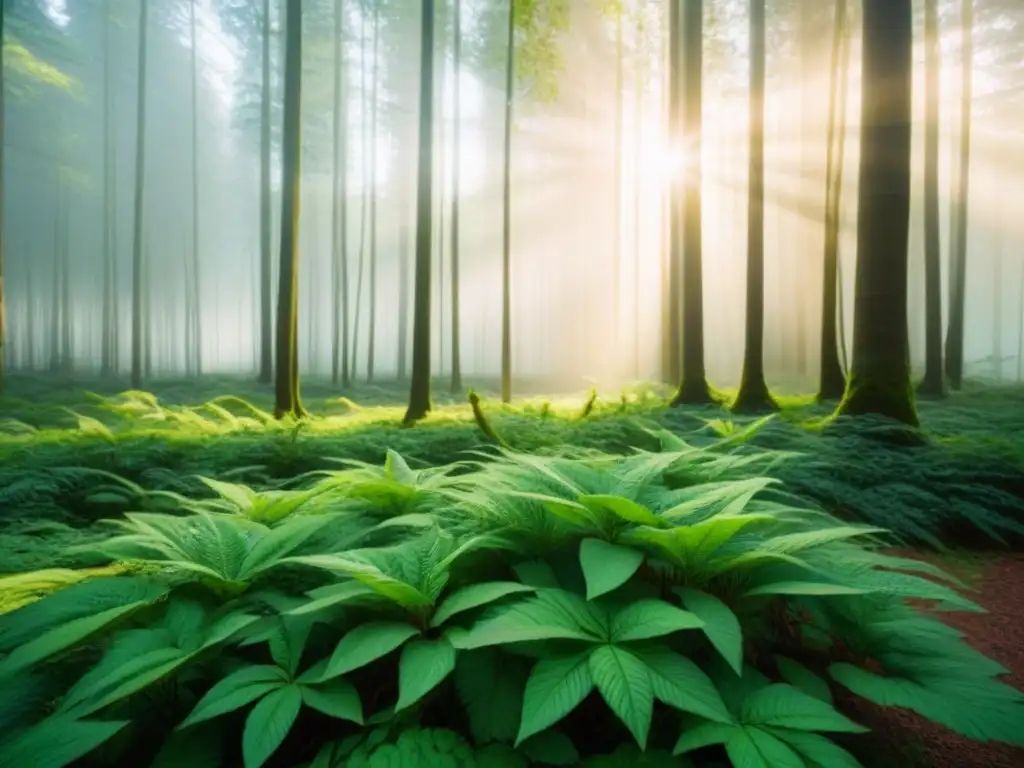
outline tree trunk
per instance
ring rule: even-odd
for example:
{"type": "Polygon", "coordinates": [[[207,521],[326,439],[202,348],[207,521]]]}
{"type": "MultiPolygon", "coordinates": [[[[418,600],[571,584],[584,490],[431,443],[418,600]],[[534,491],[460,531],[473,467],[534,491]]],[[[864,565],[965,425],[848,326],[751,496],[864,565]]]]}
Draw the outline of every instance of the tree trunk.
{"type": "Polygon", "coordinates": [[[941,255],[939,198],[940,86],[941,55],[937,0],[925,0],[925,97],[926,101],[924,193],[925,289],[926,316],[925,321],[925,352],[926,368],[924,377],[917,392],[923,396],[940,397],[944,394],[942,334],[941,255]]]}
{"type": "Polygon", "coordinates": [[[378,200],[377,179],[377,149],[379,57],[380,17],[380,2],[374,3],[373,60],[371,94],[370,162],[369,261],[368,314],[367,383],[372,382],[374,377],[377,298],[377,204],[378,200]]]}
{"type": "Polygon", "coordinates": [[[60,266],[61,340],[60,358],[61,362],[61,371],[66,374],[70,374],[73,368],[73,343],[72,312],[70,288],[70,193],[61,210],[60,229],[61,227],[60,266]]]}
{"type": "Polygon", "coordinates": [[[623,214],[622,205],[624,106],[624,31],[623,17],[624,8],[619,3],[615,9],[616,33],[616,60],[613,153],[614,170],[613,175],[613,223],[612,246],[612,309],[611,316],[613,349],[618,349],[619,329],[622,296],[621,285],[623,267],[622,242],[622,224],[623,214]]]}
{"type": "Polygon", "coordinates": [[[858,233],[853,360],[846,393],[837,414],[879,414],[916,427],[918,422],[910,380],[909,341],[907,314],[908,250],[911,172],[913,15],[911,0],[863,0],[862,89],[858,233]]]}
{"type": "Polygon", "coordinates": [[[684,98],[683,134],[687,151],[685,159],[684,219],[683,230],[683,278],[682,376],[678,390],[671,405],[708,403],[712,399],[706,378],[704,352],[702,269],[702,100],[703,78],[703,0],[686,0],[683,9],[684,54],[683,63],[684,98]]]}
{"type": "Polygon", "coordinates": [[[360,165],[361,199],[359,245],[355,292],[351,368],[351,376],[356,377],[358,366],[359,332],[360,325],[363,281],[366,257],[366,245],[368,202],[368,189],[365,162],[369,148],[368,125],[366,120],[368,99],[366,33],[365,8],[360,13],[361,20],[360,31],[360,76],[361,80],[360,97],[360,124],[363,160],[360,165]]]}
{"type": "Polygon", "coordinates": [[[945,354],[946,375],[952,388],[959,389],[962,385],[964,362],[964,334],[966,291],[966,269],[969,202],[971,138],[973,87],[973,0],[962,0],[962,87],[960,152],[958,170],[958,190],[954,215],[955,239],[952,245],[951,257],[950,302],[945,354]]]}
{"type": "Polygon", "coordinates": [[[191,74],[191,141],[192,183],[192,219],[191,284],[188,289],[191,294],[192,321],[190,326],[194,337],[186,342],[191,349],[192,359],[192,371],[197,377],[202,375],[202,329],[201,316],[202,312],[200,291],[199,222],[198,97],[198,53],[196,29],[196,0],[190,0],[191,74]]]}
{"type": "Polygon", "coordinates": [[[646,5],[638,5],[636,23],[636,43],[634,55],[634,73],[635,77],[634,90],[634,142],[633,233],[633,379],[639,381],[641,377],[641,284],[641,200],[643,188],[641,171],[643,167],[644,156],[643,149],[643,126],[645,78],[645,60],[643,46],[645,34],[644,14],[646,9],[646,5]]]}
{"type": "Polygon", "coordinates": [[[113,220],[111,205],[111,183],[113,156],[110,135],[111,111],[111,79],[110,0],[103,0],[103,84],[102,88],[103,114],[103,206],[103,290],[101,356],[101,376],[110,376],[113,371],[113,305],[115,288],[113,282],[114,269],[111,249],[113,220]]]}
{"type": "Polygon", "coordinates": [[[262,383],[270,383],[273,377],[272,282],[272,268],[271,155],[271,72],[270,39],[271,33],[270,0],[263,0],[261,107],[260,144],[260,344],[258,380],[262,383]]]}
{"type": "Polygon", "coordinates": [[[431,246],[433,175],[432,171],[433,151],[433,117],[434,79],[433,66],[435,7],[434,0],[422,0],[420,70],[416,248],[415,267],[415,293],[412,372],[409,403],[403,422],[410,424],[425,417],[431,408],[430,396],[431,288],[431,246]]]}
{"type": "Polygon", "coordinates": [[[752,412],[776,408],[765,379],[764,362],[764,150],[766,43],[765,0],[750,0],[750,104],[748,204],[745,342],[745,352],[740,386],[733,410],[741,412],[752,412]]]}
{"type": "Polygon", "coordinates": [[[667,124],[674,163],[670,179],[667,204],[668,212],[668,255],[667,276],[668,282],[666,319],[668,326],[666,336],[666,380],[674,384],[682,378],[682,322],[683,300],[682,289],[683,233],[682,205],[684,168],[683,164],[682,109],[683,80],[682,15],[679,2],[672,2],[669,6],[668,67],[668,115],[667,124]]]}
{"type": "Polygon", "coordinates": [[[819,388],[817,399],[823,401],[842,398],[845,386],[845,377],[839,354],[838,326],[844,321],[840,312],[839,241],[841,226],[841,198],[845,154],[846,118],[846,86],[848,79],[848,64],[846,57],[849,42],[846,0],[836,0],[830,79],[830,97],[827,133],[825,227],[819,371],[819,388]]]}
{"type": "Polygon", "coordinates": [[[297,246],[300,217],[301,171],[301,128],[302,46],[302,0],[286,0],[284,111],[282,150],[282,204],[276,337],[275,395],[275,417],[279,419],[288,416],[300,418],[306,415],[300,399],[298,365],[299,255],[297,246]]]}
{"type": "Polygon", "coordinates": [[[506,65],[504,133],[503,181],[503,246],[502,279],[501,401],[510,404],[512,395],[511,307],[511,154],[514,90],[515,40],[515,14],[516,0],[509,0],[509,10],[507,24],[507,42],[506,65]]]}
{"type": "Polygon", "coordinates": [[[133,229],[132,322],[131,358],[131,387],[137,390],[142,388],[143,370],[143,293],[142,289],[144,204],[145,174],[145,130],[148,3],[142,3],[140,7],[139,27],[136,138],[135,183],[133,229]]]}
{"type": "Polygon", "coordinates": [[[332,383],[336,385],[340,382],[343,387],[349,387],[349,336],[347,218],[347,130],[347,71],[344,54],[344,0],[335,0],[334,17],[335,26],[334,87],[333,121],[334,143],[332,191],[333,195],[332,214],[332,383]]]}
{"type": "Polygon", "coordinates": [[[453,10],[453,119],[451,172],[452,176],[451,207],[451,277],[451,377],[450,390],[453,395],[460,392],[462,388],[460,337],[460,297],[459,293],[460,243],[460,204],[461,148],[460,144],[461,100],[461,2],[455,2],[453,10]]]}
{"type": "Polygon", "coordinates": [[[62,172],[58,164],[56,175],[55,198],[53,228],[53,247],[49,337],[49,357],[48,366],[51,373],[59,373],[61,362],[60,349],[61,303],[60,298],[61,240],[60,236],[61,228],[60,223],[62,219],[63,194],[62,185],[63,181],[62,172]]]}

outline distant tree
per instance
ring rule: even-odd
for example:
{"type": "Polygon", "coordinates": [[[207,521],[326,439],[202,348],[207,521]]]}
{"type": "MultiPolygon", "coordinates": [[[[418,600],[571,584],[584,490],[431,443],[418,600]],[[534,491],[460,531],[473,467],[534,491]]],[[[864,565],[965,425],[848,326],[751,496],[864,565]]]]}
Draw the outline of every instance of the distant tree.
{"type": "Polygon", "coordinates": [[[272,259],[271,164],[272,146],[271,123],[272,104],[271,57],[271,9],[270,0],[262,0],[261,52],[260,142],[259,146],[260,168],[260,337],[258,381],[269,384],[273,376],[272,282],[272,259]]]}
{"type": "Polygon", "coordinates": [[[460,324],[460,212],[461,154],[461,97],[462,45],[461,2],[455,2],[453,9],[453,123],[451,170],[452,180],[451,203],[451,344],[451,359],[452,363],[450,389],[453,394],[462,390],[460,324]]]}
{"type": "Polygon", "coordinates": [[[765,379],[764,360],[764,143],[766,46],[765,0],[750,0],[750,86],[749,91],[750,135],[748,197],[745,351],[740,388],[732,410],[749,412],[776,408],[765,379]]]}
{"type": "Polygon", "coordinates": [[[347,70],[344,52],[344,19],[345,5],[343,0],[335,0],[334,19],[333,148],[332,171],[332,383],[346,387],[350,384],[349,367],[349,340],[348,231],[347,194],[348,153],[347,134],[348,110],[347,70]]]}
{"type": "Polygon", "coordinates": [[[298,361],[299,266],[298,237],[300,214],[301,174],[302,38],[302,0],[286,0],[285,37],[285,87],[282,153],[282,205],[276,337],[275,395],[275,418],[289,416],[298,418],[307,415],[300,400],[298,361]]]}
{"type": "Polygon", "coordinates": [[[501,374],[501,398],[503,403],[511,403],[512,391],[511,308],[511,158],[515,65],[515,46],[516,0],[509,0],[506,45],[506,68],[503,169],[503,212],[502,289],[501,374]]]}
{"type": "Polygon", "coordinates": [[[202,329],[200,263],[199,189],[198,128],[198,72],[199,64],[196,28],[196,0],[190,0],[190,12],[189,21],[191,56],[191,147],[192,215],[191,268],[190,272],[191,284],[185,288],[189,298],[185,309],[192,314],[187,326],[192,336],[186,342],[191,359],[191,364],[185,363],[197,377],[202,375],[203,364],[202,351],[202,329]]]}
{"type": "Polygon", "coordinates": [[[136,138],[135,179],[133,229],[133,254],[131,370],[131,385],[133,389],[142,389],[143,357],[143,242],[145,174],[146,76],[148,14],[149,3],[140,3],[139,26],[136,138]]]}
{"type": "Polygon", "coordinates": [[[422,0],[420,58],[419,121],[416,228],[412,369],[409,403],[404,419],[407,425],[425,417],[431,408],[430,378],[431,374],[431,269],[433,171],[433,121],[434,81],[433,62],[435,5],[434,0],[422,0]]]}
{"type": "Polygon", "coordinates": [[[916,427],[918,421],[910,379],[907,286],[911,167],[913,13],[911,0],[863,0],[862,63],[862,91],[858,217],[858,252],[856,273],[853,359],[846,392],[837,414],[879,414],[916,427]]]}

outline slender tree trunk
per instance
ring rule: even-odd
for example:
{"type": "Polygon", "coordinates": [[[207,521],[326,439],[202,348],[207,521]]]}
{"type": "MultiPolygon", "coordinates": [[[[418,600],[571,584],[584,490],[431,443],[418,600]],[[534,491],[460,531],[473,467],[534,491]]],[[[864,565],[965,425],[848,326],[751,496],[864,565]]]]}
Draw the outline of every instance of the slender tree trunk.
{"type": "Polygon", "coordinates": [[[748,196],[748,222],[746,294],[746,332],[744,362],[740,387],[733,409],[737,411],[758,411],[777,407],[769,393],[764,369],[764,138],[766,43],[765,0],[750,0],[750,134],[748,196]]]}
{"type": "Polygon", "coordinates": [[[270,0],[263,0],[262,29],[262,57],[260,151],[260,344],[258,380],[262,383],[270,383],[273,377],[273,357],[272,260],[271,156],[271,56],[270,48],[271,26],[270,15],[271,7],[270,0]]]}
{"type": "Polygon", "coordinates": [[[682,101],[683,85],[682,14],[679,2],[670,2],[669,7],[668,63],[668,129],[674,162],[670,179],[667,204],[668,214],[668,263],[667,267],[668,289],[666,379],[673,384],[682,378],[682,317],[683,305],[682,282],[683,246],[683,224],[682,203],[684,179],[682,121],[682,101]]]}
{"type": "Polygon", "coordinates": [[[622,230],[623,208],[622,204],[624,107],[624,28],[623,19],[624,9],[620,3],[615,9],[616,35],[615,114],[614,120],[613,151],[613,224],[612,247],[612,298],[611,329],[614,348],[618,348],[619,330],[622,297],[621,284],[623,267],[622,230]]]}
{"type": "Polygon", "coordinates": [[[634,85],[634,145],[633,149],[634,161],[633,215],[633,378],[639,382],[641,375],[641,284],[641,200],[643,188],[641,173],[644,164],[643,141],[645,73],[645,59],[643,47],[645,35],[644,13],[647,8],[643,5],[638,5],[636,24],[636,43],[634,55],[635,80],[634,85]]]}
{"type": "Polygon", "coordinates": [[[433,151],[433,120],[434,78],[433,67],[435,12],[435,0],[422,0],[420,68],[418,162],[417,185],[417,216],[412,376],[409,403],[403,422],[410,424],[425,417],[431,408],[430,388],[431,296],[431,245],[433,177],[432,171],[433,151]]]}
{"type": "Polygon", "coordinates": [[[377,204],[378,200],[377,179],[377,151],[379,56],[380,16],[380,3],[376,2],[374,6],[373,59],[371,95],[371,118],[369,159],[370,163],[369,260],[368,312],[367,382],[372,382],[374,377],[377,300],[377,204]]]}
{"type": "Polygon", "coordinates": [[[846,393],[837,413],[841,415],[879,414],[913,426],[918,425],[910,374],[907,312],[908,250],[911,174],[913,13],[911,0],[863,0],[862,71],[858,244],[856,278],[853,362],[846,393]]]}
{"type": "Polygon", "coordinates": [[[451,170],[452,178],[451,205],[451,360],[451,380],[450,389],[453,394],[460,392],[462,387],[460,327],[460,287],[459,283],[460,253],[460,231],[461,123],[461,2],[455,2],[453,10],[453,114],[453,121],[451,170]]]}
{"type": "Polygon", "coordinates": [[[946,375],[952,388],[959,389],[962,385],[964,362],[964,334],[966,291],[966,269],[969,209],[971,137],[973,90],[973,0],[962,0],[962,87],[960,153],[958,169],[958,191],[954,215],[955,239],[952,244],[950,291],[951,292],[945,354],[946,375]]]}
{"type": "Polygon", "coordinates": [[[198,114],[198,44],[196,30],[196,0],[190,1],[191,70],[191,151],[192,173],[192,232],[191,273],[192,283],[190,287],[192,311],[193,315],[191,326],[193,337],[188,343],[191,348],[192,358],[192,371],[197,376],[202,376],[202,311],[200,291],[199,224],[198,114]]]}
{"type": "Polygon", "coordinates": [[[300,217],[301,171],[302,35],[302,0],[286,0],[284,111],[282,148],[282,204],[278,302],[277,306],[275,392],[275,417],[279,419],[288,416],[300,418],[306,415],[301,403],[299,387],[298,358],[299,267],[298,236],[300,217]]]}
{"type": "Polygon", "coordinates": [[[501,361],[501,399],[503,403],[511,403],[512,391],[511,309],[511,155],[514,91],[515,42],[515,14],[516,0],[509,0],[509,10],[507,24],[507,40],[504,129],[503,190],[503,251],[502,274],[502,338],[501,361]]]}
{"type": "Polygon", "coordinates": [[[142,306],[143,366],[144,376],[147,380],[152,376],[153,368],[153,346],[154,342],[153,325],[153,309],[151,241],[147,237],[143,246],[142,267],[142,306]]]}
{"type": "Polygon", "coordinates": [[[60,344],[61,310],[60,290],[61,284],[61,228],[63,200],[63,173],[58,165],[56,176],[55,198],[53,228],[53,246],[49,341],[49,370],[53,373],[59,373],[61,365],[60,344]]]}
{"type": "Polygon", "coordinates": [[[993,325],[992,334],[993,374],[997,383],[1001,383],[1003,376],[1003,330],[1002,326],[1003,312],[1003,250],[1004,246],[1003,235],[1003,224],[1004,220],[1001,201],[1005,200],[1005,192],[996,204],[999,214],[997,220],[997,225],[998,240],[992,252],[993,287],[992,310],[992,321],[993,325]]]}
{"type": "Polygon", "coordinates": [[[103,0],[103,84],[102,88],[103,110],[103,165],[104,169],[103,192],[103,291],[101,357],[101,375],[105,377],[111,375],[113,368],[113,311],[112,307],[114,299],[113,268],[111,246],[112,213],[110,196],[112,156],[112,150],[110,138],[111,108],[110,82],[111,78],[110,0],[103,0]]]}
{"type": "Polygon", "coordinates": [[[61,314],[61,349],[60,353],[61,369],[64,373],[71,373],[73,366],[73,341],[72,312],[70,288],[70,194],[61,210],[60,231],[61,240],[60,253],[60,292],[61,314]]]}
{"type": "Polygon", "coordinates": [[[186,375],[192,374],[192,362],[194,355],[194,351],[191,347],[195,341],[193,334],[192,322],[194,317],[194,311],[192,305],[192,293],[190,289],[192,282],[191,274],[192,270],[188,238],[186,234],[182,241],[182,268],[184,288],[184,333],[182,341],[183,351],[183,359],[186,375]]]}
{"type": "Polygon", "coordinates": [[[335,26],[334,103],[333,112],[334,124],[333,191],[332,220],[332,384],[340,383],[344,388],[350,384],[348,351],[349,339],[348,274],[347,179],[348,165],[347,126],[347,71],[344,53],[344,0],[335,0],[335,26]]]}
{"type": "Polygon", "coordinates": [[[142,281],[143,259],[143,243],[145,171],[145,128],[148,3],[142,3],[140,7],[139,27],[136,138],[135,181],[133,232],[132,338],[131,349],[131,388],[142,389],[143,367],[143,288],[142,281]]]}
{"type": "Polygon", "coordinates": [[[26,293],[26,348],[27,366],[30,371],[34,371],[37,364],[36,339],[37,339],[36,328],[38,316],[33,276],[35,268],[35,259],[27,264],[25,289],[26,293]]]}
{"type": "Polygon", "coordinates": [[[366,256],[366,244],[368,209],[368,187],[365,162],[369,151],[368,123],[366,119],[368,102],[367,55],[367,32],[364,8],[360,13],[361,20],[360,31],[360,75],[361,79],[360,98],[360,121],[363,161],[360,166],[361,184],[362,189],[361,198],[359,246],[355,293],[351,369],[351,376],[356,377],[358,367],[359,333],[361,314],[362,293],[366,256]]]}
{"type": "Polygon", "coordinates": [[[941,259],[939,191],[940,103],[940,72],[941,66],[940,41],[937,0],[925,0],[925,89],[926,111],[925,137],[924,204],[926,334],[925,345],[926,371],[917,391],[924,396],[941,397],[944,393],[942,334],[941,259]]]}
{"type": "Polygon", "coordinates": [[[410,184],[408,178],[403,181],[402,198],[402,222],[398,232],[399,285],[397,360],[397,378],[402,381],[407,377],[409,321],[409,311],[410,293],[409,289],[410,277],[410,255],[409,251],[410,229],[410,203],[411,193],[409,189],[410,184]]]}
{"type": "Polygon", "coordinates": [[[706,379],[704,347],[702,246],[702,160],[703,24],[703,0],[686,0],[683,9],[684,54],[683,71],[685,102],[683,125],[686,144],[683,241],[683,345],[682,378],[672,405],[706,403],[711,401],[711,393],[706,379]]]}
{"type": "Polygon", "coordinates": [[[845,386],[845,375],[840,361],[837,334],[843,316],[838,312],[839,296],[839,238],[841,227],[841,198],[846,127],[845,120],[845,103],[848,74],[844,54],[848,44],[846,0],[837,0],[835,9],[830,80],[830,97],[827,133],[825,225],[823,282],[819,368],[818,401],[838,399],[842,397],[845,386]]]}

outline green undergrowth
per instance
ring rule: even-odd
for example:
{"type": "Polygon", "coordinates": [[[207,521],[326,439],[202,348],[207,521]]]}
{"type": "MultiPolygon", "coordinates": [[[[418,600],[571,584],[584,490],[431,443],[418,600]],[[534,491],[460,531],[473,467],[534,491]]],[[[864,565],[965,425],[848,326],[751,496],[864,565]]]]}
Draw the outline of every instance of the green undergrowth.
{"type": "Polygon", "coordinates": [[[383,465],[351,461],[306,476],[301,488],[267,490],[205,477],[206,496],[139,489],[146,511],[127,512],[102,524],[103,534],[78,548],[95,569],[26,573],[0,580],[0,741],[0,766],[222,766],[312,768],[603,766],[737,766],[743,768],[851,768],[878,763],[857,746],[866,730],[836,707],[838,688],[882,705],[910,709],[969,738],[1024,745],[1024,695],[999,681],[1006,669],[971,648],[939,618],[943,611],[982,611],[964,594],[968,587],[927,562],[885,554],[885,530],[839,521],[768,475],[779,456],[739,451],[741,441],[712,449],[680,444],[670,433],[657,433],[663,450],[552,457],[507,450],[418,470],[392,450],[383,465]],[[929,602],[927,612],[910,607],[910,598],[929,602]]]}
{"type": "MultiPolygon", "coordinates": [[[[80,390],[25,387],[0,400],[0,547],[8,554],[0,568],[8,572],[30,565],[45,539],[91,535],[92,522],[134,505],[141,491],[160,490],[197,495],[207,491],[198,476],[239,481],[259,489],[290,488],[308,472],[333,468],[336,458],[376,461],[387,449],[395,449],[417,467],[444,465],[464,458],[469,450],[495,450],[495,442],[487,437],[462,398],[441,397],[433,414],[414,428],[401,427],[402,407],[368,404],[396,402],[401,394],[392,386],[360,389],[341,399],[322,386],[312,387],[307,402],[316,416],[300,423],[276,422],[269,416],[267,392],[248,386],[245,396],[217,396],[197,405],[188,381],[154,394],[87,395],[80,390]]],[[[983,548],[1015,542],[1024,528],[1024,389],[974,389],[938,403],[921,402],[923,431],[910,441],[903,429],[867,418],[831,421],[827,410],[802,397],[779,398],[783,411],[769,421],[733,416],[719,407],[666,409],[667,390],[644,386],[600,397],[587,408],[585,398],[530,399],[508,406],[483,398],[482,413],[503,443],[517,450],[548,455],[597,451],[620,453],[634,447],[653,449],[675,434],[694,447],[712,447],[723,440],[741,455],[773,450],[780,459],[770,471],[789,487],[841,517],[887,528],[903,544],[941,548],[949,541],[983,548]]],[[[198,387],[204,393],[226,390],[230,382],[216,381],[198,387]]]]}

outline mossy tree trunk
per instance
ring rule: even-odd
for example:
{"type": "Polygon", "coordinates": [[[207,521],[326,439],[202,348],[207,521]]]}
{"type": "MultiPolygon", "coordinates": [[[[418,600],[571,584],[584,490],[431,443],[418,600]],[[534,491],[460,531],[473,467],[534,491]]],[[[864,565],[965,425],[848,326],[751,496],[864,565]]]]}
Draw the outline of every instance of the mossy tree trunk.
{"type": "Polygon", "coordinates": [[[298,238],[300,216],[301,165],[302,11],[302,0],[286,0],[284,104],[282,163],[282,204],[276,336],[275,401],[275,418],[289,416],[300,418],[306,414],[300,400],[298,362],[299,261],[298,238]]]}
{"type": "Polygon", "coordinates": [[[134,206],[133,220],[131,352],[131,388],[142,389],[144,359],[143,354],[144,335],[143,318],[143,244],[145,173],[145,144],[147,33],[149,3],[140,3],[137,79],[137,93],[136,142],[134,206]]]}
{"type": "Polygon", "coordinates": [[[262,17],[262,31],[260,147],[260,341],[258,379],[261,383],[270,383],[273,378],[273,363],[272,254],[271,162],[271,60],[270,43],[271,37],[270,0],[263,0],[262,17]]]}
{"type": "Polygon", "coordinates": [[[950,301],[945,353],[945,373],[951,387],[958,390],[962,385],[964,362],[964,326],[965,322],[967,241],[969,221],[970,165],[973,89],[973,0],[962,0],[962,89],[959,161],[957,169],[958,184],[953,221],[954,239],[951,243],[950,301]]]}
{"type": "Polygon", "coordinates": [[[683,0],[683,77],[684,99],[683,134],[686,148],[684,181],[682,299],[682,378],[671,405],[710,403],[712,399],[706,377],[704,347],[702,254],[702,172],[701,147],[703,84],[703,0],[683,0]]]}
{"type": "Polygon", "coordinates": [[[435,0],[422,0],[417,179],[416,235],[412,367],[409,403],[404,419],[407,425],[425,417],[431,408],[430,387],[431,363],[431,265],[433,174],[433,152],[434,48],[435,0]]]}
{"type": "Polygon", "coordinates": [[[512,393],[511,307],[511,159],[514,89],[516,0],[509,0],[509,8],[507,24],[507,36],[504,131],[503,182],[503,244],[502,277],[501,383],[501,399],[503,403],[511,403],[512,393]]]}
{"type": "Polygon", "coordinates": [[[940,94],[940,39],[937,0],[925,0],[924,15],[925,59],[925,94],[926,106],[924,176],[925,300],[925,351],[926,371],[917,391],[924,396],[939,397],[944,394],[942,334],[941,257],[939,194],[940,94]]]}
{"type": "Polygon", "coordinates": [[[750,100],[748,210],[745,341],[745,351],[740,387],[732,409],[739,412],[753,412],[777,408],[768,390],[764,368],[764,140],[766,40],[765,0],[750,0],[750,100]]]}
{"type": "Polygon", "coordinates": [[[843,318],[840,304],[839,243],[843,176],[845,160],[846,108],[849,38],[846,0],[837,0],[835,10],[830,73],[830,100],[827,132],[825,226],[819,366],[819,388],[817,396],[818,401],[839,400],[844,393],[846,378],[840,359],[841,342],[838,337],[843,318]]]}
{"type": "Polygon", "coordinates": [[[453,118],[451,171],[452,177],[451,206],[451,266],[451,369],[450,390],[454,395],[462,390],[460,326],[460,209],[461,153],[460,149],[461,133],[461,59],[462,45],[461,2],[455,2],[453,9],[453,118]]]}
{"type": "Polygon", "coordinates": [[[911,171],[913,29],[912,0],[864,0],[863,9],[859,203],[853,358],[847,391],[837,411],[838,415],[879,414],[916,427],[918,421],[910,379],[909,342],[907,315],[908,254],[911,171]]]}

